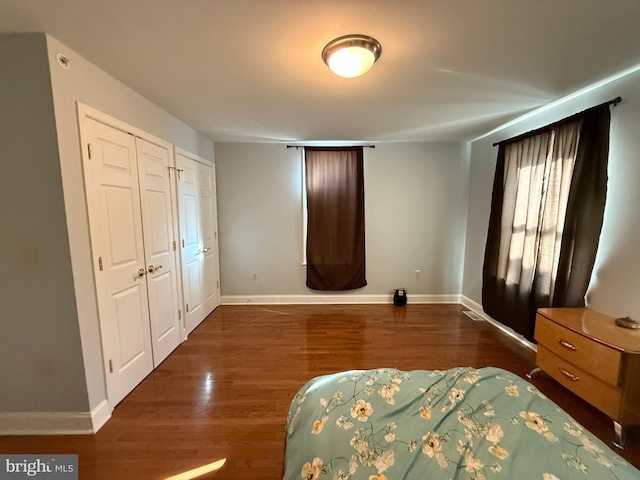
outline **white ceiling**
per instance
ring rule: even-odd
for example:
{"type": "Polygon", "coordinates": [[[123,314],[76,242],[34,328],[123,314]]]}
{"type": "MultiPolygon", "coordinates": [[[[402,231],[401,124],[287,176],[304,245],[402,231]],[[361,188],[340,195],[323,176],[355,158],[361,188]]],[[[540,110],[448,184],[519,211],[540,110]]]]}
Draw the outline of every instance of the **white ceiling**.
{"type": "Polygon", "coordinates": [[[299,142],[325,140],[366,141],[458,141],[472,139],[515,117],[640,63],[640,0],[0,0],[0,32],[47,32],[122,82],[216,141],[299,142]],[[320,59],[321,50],[332,38],[349,33],[372,35],[382,44],[382,56],[370,72],[356,79],[343,79],[332,74],[320,59]]]}

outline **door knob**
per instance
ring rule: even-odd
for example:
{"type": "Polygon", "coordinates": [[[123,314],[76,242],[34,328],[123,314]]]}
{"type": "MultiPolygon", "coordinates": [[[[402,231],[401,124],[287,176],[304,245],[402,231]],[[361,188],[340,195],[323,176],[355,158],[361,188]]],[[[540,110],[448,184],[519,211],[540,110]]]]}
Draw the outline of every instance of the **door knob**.
{"type": "Polygon", "coordinates": [[[204,247],[202,251],[204,252],[202,253],[205,253],[209,251],[211,249],[208,247],[204,247]]]}
{"type": "Polygon", "coordinates": [[[153,273],[155,271],[159,271],[162,267],[162,265],[158,265],[157,267],[152,266],[154,265],[149,265],[148,267],[148,271],[149,273],[153,273]]]}

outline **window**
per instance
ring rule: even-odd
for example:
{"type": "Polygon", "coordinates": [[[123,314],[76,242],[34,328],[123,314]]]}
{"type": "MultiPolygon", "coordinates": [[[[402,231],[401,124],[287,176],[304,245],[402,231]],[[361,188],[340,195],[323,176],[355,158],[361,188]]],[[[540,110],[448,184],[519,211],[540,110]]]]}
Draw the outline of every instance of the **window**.
{"type": "Polygon", "coordinates": [[[602,223],[606,193],[610,114],[608,102],[534,132],[500,143],[493,189],[491,209],[483,272],[482,302],[486,314],[533,340],[536,310],[540,307],[582,307],[593,267],[602,223]]]}

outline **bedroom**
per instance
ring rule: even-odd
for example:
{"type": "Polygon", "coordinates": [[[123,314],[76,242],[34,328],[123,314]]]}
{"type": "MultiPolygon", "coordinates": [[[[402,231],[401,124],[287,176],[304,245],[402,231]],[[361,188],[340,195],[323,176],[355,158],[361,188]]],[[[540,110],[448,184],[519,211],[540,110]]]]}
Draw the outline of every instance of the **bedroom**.
{"type": "MultiPolygon", "coordinates": [[[[21,58],[9,57],[12,62],[29,59],[33,74],[28,97],[34,103],[27,113],[36,112],[41,115],[21,117],[3,108],[2,128],[21,140],[20,149],[11,145],[13,176],[3,176],[2,191],[14,192],[2,206],[2,218],[12,221],[13,230],[3,230],[2,243],[6,251],[21,251],[20,263],[4,259],[2,301],[7,317],[28,328],[7,330],[2,339],[2,376],[19,387],[9,396],[2,395],[2,412],[93,412],[104,399],[102,362],[94,356],[99,347],[95,307],[88,268],[87,226],[77,149],[75,101],[79,99],[99,109],[216,162],[219,191],[220,259],[223,303],[243,297],[307,295],[300,266],[301,218],[299,198],[300,153],[283,145],[294,140],[286,137],[280,144],[211,141],[102,71],[106,66],[95,60],[95,65],[74,52],[82,49],[52,34],[45,47],[43,38],[22,39],[8,51],[22,51],[21,58]],[[55,55],[62,48],[73,60],[69,72],[54,68],[55,55]],[[234,221],[245,206],[252,213],[242,223],[234,221]],[[35,172],[29,164],[35,158],[49,159],[35,172]],[[35,186],[38,194],[25,199],[20,193],[35,186]],[[37,279],[25,275],[25,266],[36,269],[37,279]],[[266,178],[274,184],[265,202],[266,178]],[[37,242],[43,228],[51,242],[37,242]],[[38,289],[41,301],[33,303],[32,290],[38,289]],[[50,54],[52,66],[50,73],[45,61],[50,54]],[[41,98],[33,96],[33,91],[43,92],[41,98]],[[52,186],[50,178],[62,178],[52,186]]],[[[478,308],[486,223],[496,152],[493,143],[620,95],[624,100],[613,112],[607,208],[598,257],[588,299],[593,308],[614,316],[640,317],[640,304],[636,292],[640,279],[640,256],[634,239],[640,231],[640,220],[633,206],[638,205],[640,167],[633,157],[640,149],[636,128],[640,111],[637,95],[640,77],[634,69],[640,59],[630,46],[637,45],[635,28],[622,29],[618,17],[634,18],[611,10],[605,17],[626,48],[626,58],[595,77],[586,70],[578,83],[581,89],[617,74],[628,74],[570,99],[537,115],[468,144],[448,139],[443,142],[376,142],[376,148],[366,151],[367,172],[368,286],[360,295],[386,296],[393,287],[407,286],[411,301],[461,301],[471,308],[478,308]],[[415,279],[415,270],[421,270],[422,279],[415,279]],[[422,189],[421,177],[429,188],[422,189]]],[[[528,104],[528,109],[547,104],[572,92],[550,93],[545,102],[528,104]]],[[[470,140],[505,122],[507,117],[493,120],[493,127],[478,132],[470,140]]],[[[404,110],[408,122],[416,113],[404,110]]],[[[441,116],[454,110],[437,109],[441,116]]],[[[386,49],[378,69],[391,50],[386,49]]],[[[79,16],[83,9],[68,10],[79,16]]],[[[325,68],[319,61],[318,74],[325,68]]]]}

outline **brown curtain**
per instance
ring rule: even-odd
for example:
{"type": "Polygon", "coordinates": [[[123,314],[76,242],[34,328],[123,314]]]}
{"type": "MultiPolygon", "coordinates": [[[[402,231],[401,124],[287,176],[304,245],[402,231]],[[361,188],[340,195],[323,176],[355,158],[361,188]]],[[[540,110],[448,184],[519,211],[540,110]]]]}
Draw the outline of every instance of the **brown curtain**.
{"type": "Polygon", "coordinates": [[[610,107],[606,105],[584,113],[583,122],[567,208],[567,217],[562,239],[562,247],[552,306],[584,306],[584,297],[589,284],[595,260],[603,219],[607,191],[610,118],[610,107]]]}
{"type": "Polygon", "coordinates": [[[488,315],[533,340],[536,308],[551,306],[584,307],[584,299],[594,264],[602,223],[606,194],[610,115],[608,103],[583,112],[548,127],[500,144],[495,174],[483,273],[482,303],[488,315]]]}
{"type": "Polygon", "coordinates": [[[307,192],[307,285],[310,289],[333,291],[357,289],[366,286],[365,271],[364,183],[363,168],[363,147],[340,148],[320,147],[305,147],[306,188],[307,192]]]}

